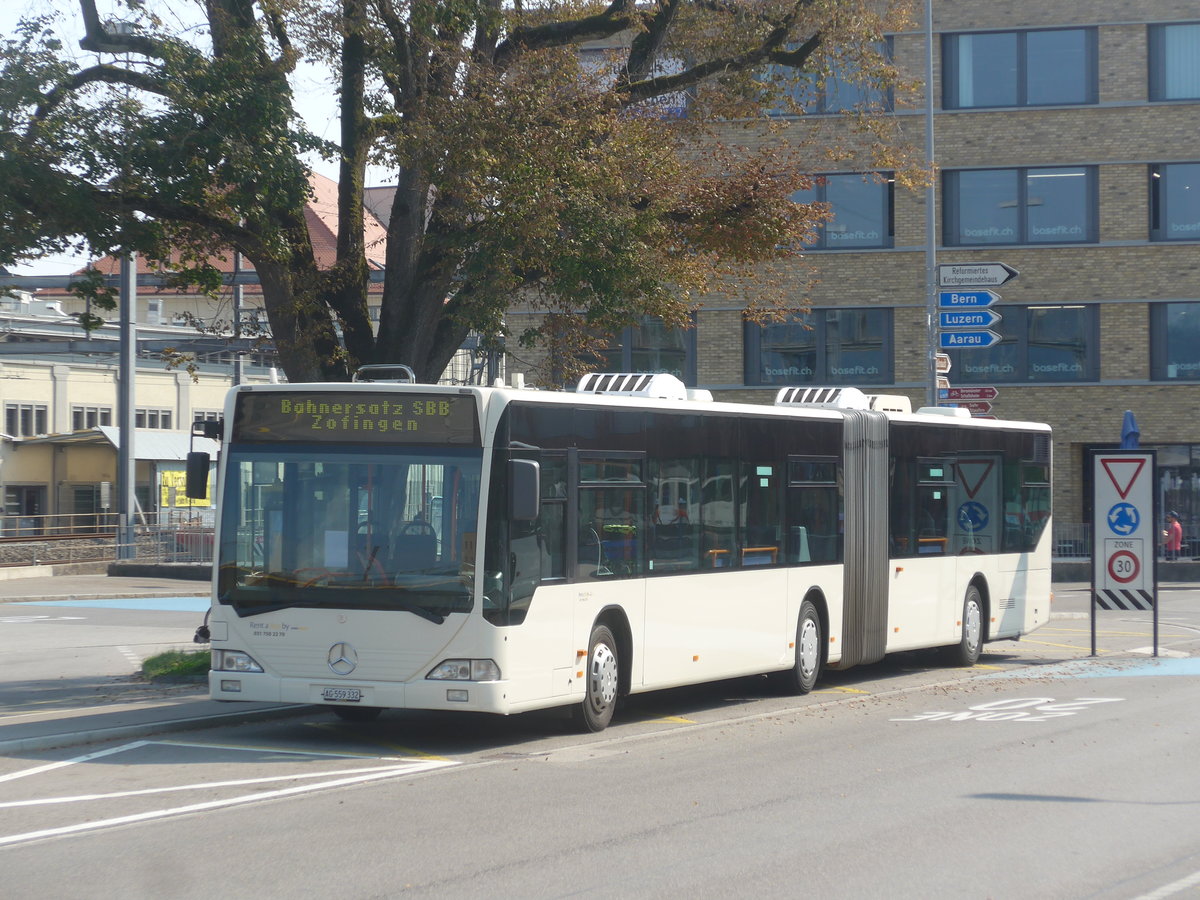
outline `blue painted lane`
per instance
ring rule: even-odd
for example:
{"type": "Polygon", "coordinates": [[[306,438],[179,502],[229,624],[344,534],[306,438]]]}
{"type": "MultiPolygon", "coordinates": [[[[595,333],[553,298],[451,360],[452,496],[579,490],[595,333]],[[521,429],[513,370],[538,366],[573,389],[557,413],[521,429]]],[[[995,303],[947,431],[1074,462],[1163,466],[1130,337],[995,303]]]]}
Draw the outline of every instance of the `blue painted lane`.
{"type": "Polygon", "coordinates": [[[1066,679],[1075,678],[1189,676],[1200,676],[1200,657],[1174,658],[1159,657],[1140,659],[1115,659],[1111,658],[1080,660],[1065,663],[1024,668],[1018,671],[989,674],[981,677],[985,679],[1024,678],[1038,677],[1066,679]]]}

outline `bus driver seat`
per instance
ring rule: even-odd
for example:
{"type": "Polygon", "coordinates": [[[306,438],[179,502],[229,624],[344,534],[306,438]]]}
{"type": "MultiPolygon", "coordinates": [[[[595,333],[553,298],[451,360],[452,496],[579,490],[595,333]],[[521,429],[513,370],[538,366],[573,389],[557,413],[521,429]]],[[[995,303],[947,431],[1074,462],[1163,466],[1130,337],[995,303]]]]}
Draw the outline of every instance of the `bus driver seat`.
{"type": "Polygon", "coordinates": [[[433,568],[437,561],[437,537],[432,525],[422,520],[415,520],[405,524],[401,529],[393,547],[392,564],[394,571],[398,574],[428,570],[433,568]]]}

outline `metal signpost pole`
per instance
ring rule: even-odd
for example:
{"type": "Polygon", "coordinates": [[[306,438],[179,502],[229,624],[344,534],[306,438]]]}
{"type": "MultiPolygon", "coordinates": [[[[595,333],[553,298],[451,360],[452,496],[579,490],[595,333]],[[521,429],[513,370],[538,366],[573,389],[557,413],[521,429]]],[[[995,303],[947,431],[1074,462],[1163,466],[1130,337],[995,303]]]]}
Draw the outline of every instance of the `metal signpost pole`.
{"type": "Polygon", "coordinates": [[[935,159],[933,90],[934,52],[933,43],[932,0],[925,0],[926,69],[925,74],[925,137],[927,164],[931,171],[931,179],[925,195],[927,331],[928,338],[927,357],[927,406],[934,406],[937,401],[937,358],[938,350],[937,305],[938,286],[936,254],[936,180],[933,168],[935,159]]]}
{"type": "Polygon", "coordinates": [[[130,559],[136,557],[134,514],[136,506],[135,481],[136,473],[134,441],[134,423],[136,352],[136,256],[131,252],[121,256],[119,297],[120,303],[120,340],[119,363],[118,418],[120,438],[118,453],[118,506],[117,559],[130,559]]]}

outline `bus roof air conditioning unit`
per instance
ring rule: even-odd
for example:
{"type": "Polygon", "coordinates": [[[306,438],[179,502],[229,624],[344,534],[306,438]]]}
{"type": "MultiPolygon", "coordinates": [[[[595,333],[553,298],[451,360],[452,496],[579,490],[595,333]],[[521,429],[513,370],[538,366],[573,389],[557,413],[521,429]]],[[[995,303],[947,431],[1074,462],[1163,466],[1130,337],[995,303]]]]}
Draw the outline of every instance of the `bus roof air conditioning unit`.
{"type": "Polygon", "coordinates": [[[936,407],[921,407],[917,410],[918,414],[929,415],[935,415],[954,418],[964,418],[968,419],[972,418],[970,411],[966,408],[960,407],[934,406],[936,407]]]}
{"type": "Polygon", "coordinates": [[[904,395],[878,394],[876,395],[867,395],[871,410],[900,413],[912,413],[911,399],[904,395]]]}
{"type": "Polygon", "coordinates": [[[666,373],[591,373],[582,377],[577,387],[577,393],[585,393],[658,399],[681,400],[688,399],[687,388],[677,377],[666,373]]]}
{"type": "Polygon", "coordinates": [[[855,388],[817,387],[810,388],[796,387],[782,388],[776,395],[775,406],[794,406],[817,407],[840,409],[871,409],[870,400],[863,392],[855,388]]]}
{"type": "Polygon", "coordinates": [[[353,382],[392,383],[416,383],[415,371],[409,366],[401,364],[373,364],[360,366],[353,375],[353,382]]]}

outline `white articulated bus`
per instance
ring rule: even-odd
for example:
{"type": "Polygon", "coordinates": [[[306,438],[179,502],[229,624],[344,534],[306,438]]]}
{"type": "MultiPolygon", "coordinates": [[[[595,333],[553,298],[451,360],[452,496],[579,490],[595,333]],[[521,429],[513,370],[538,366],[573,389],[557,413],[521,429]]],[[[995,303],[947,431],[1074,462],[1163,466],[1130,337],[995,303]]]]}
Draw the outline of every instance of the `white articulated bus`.
{"type": "MultiPolygon", "coordinates": [[[[575,392],[384,383],[241,386],[231,391],[222,428],[216,570],[210,621],[213,698],[329,705],[344,718],[365,719],[385,708],[471,710],[505,714],[571,704],[585,729],[604,729],[622,695],[755,673],[773,673],[793,691],[809,692],[823,669],[875,662],[891,651],[944,645],[960,665],[974,664],[985,641],[1021,636],[1047,622],[1050,611],[1050,429],[1040,424],[974,419],[955,409],[906,410],[906,398],[869,397],[854,389],[782,389],[773,406],[716,402],[667,375],[587,375],[575,392]]],[[[208,460],[200,453],[188,468],[207,477],[208,460]]]]}

